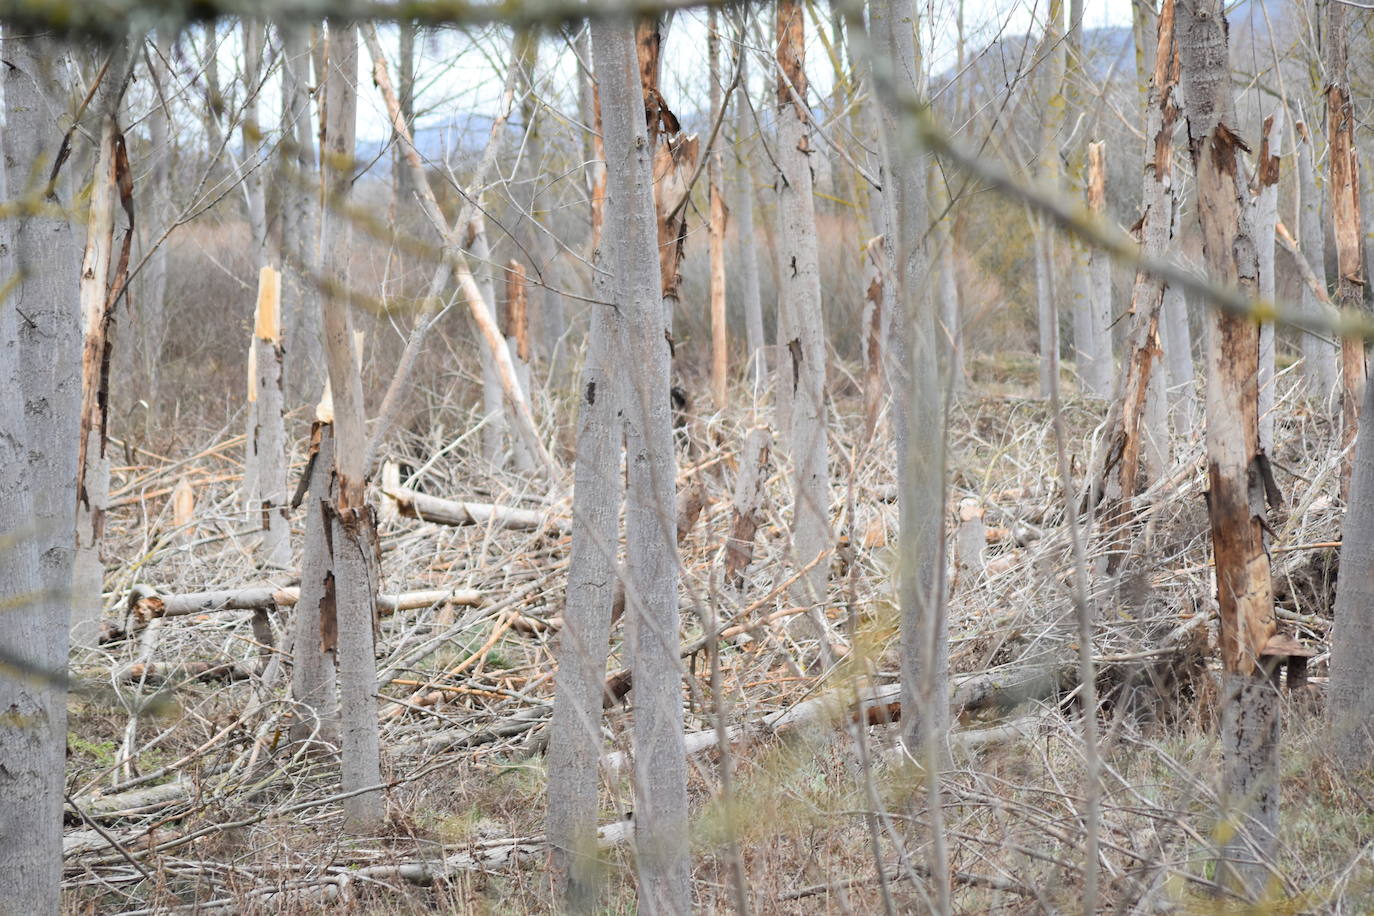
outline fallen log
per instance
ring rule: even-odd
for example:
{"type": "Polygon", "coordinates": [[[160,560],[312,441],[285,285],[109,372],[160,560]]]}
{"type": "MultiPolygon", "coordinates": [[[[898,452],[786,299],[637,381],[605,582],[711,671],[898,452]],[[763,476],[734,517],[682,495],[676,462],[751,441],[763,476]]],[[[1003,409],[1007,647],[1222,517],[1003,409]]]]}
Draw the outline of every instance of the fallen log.
{"type": "Polygon", "coordinates": [[[383,488],[384,496],[393,501],[400,515],[434,523],[452,526],[483,525],[516,530],[528,530],[546,527],[557,532],[565,532],[568,527],[567,521],[553,516],[546,511],[508,507],[490,504],[444,499],[401,487],[383,488]]]}
{"type": "MultiPolygon", "coordinates": [[[[131,589],[126,604],[126,612],[135,631],[155,619],[240,610],[272,610],[293,606],[299,601],[300,589],[295,586],[285,587],[259,586],[173,595],[164,595],[144,584],[131,589]]],[[[463,588],[421,590],[396,594],[379,594],[377,600],[378,611],[384,616],[401,611],[414,610],[444,603],[462,606],[478,606],[484,598],[479,590],[463,588]]]]}

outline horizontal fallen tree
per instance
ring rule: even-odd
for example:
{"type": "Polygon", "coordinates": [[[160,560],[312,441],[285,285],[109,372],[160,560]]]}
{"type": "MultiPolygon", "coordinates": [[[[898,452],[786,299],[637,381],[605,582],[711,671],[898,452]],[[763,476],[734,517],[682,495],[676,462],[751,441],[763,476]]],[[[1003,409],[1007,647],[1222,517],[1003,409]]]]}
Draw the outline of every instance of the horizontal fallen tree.
{"type": "Polygon", "coordinates": [[[445,499],[402,487],[384,487],[382,491],[384,498],[392,502],[396,511],[403,516],[443,525],[454,526],[480,525],[517,530],[531,530],[546,527],[559,533],[567,530],[567,522],[545,511],[501,506],[491,504],[445,499]]]}
{"type": "MultiPolygon", "coordinates": [[[[152,620],[238,610],[269,611],[293,606],[299,601],[300,589],[294,586],[280,588],[260,586],[171,595],[160,593],[145,584],[131,588],[126,604],[126,613],[132,630],[140,629],[152,620]]],[[[463,588],[421,590],[396,594],[379,594],[377,600],[378,611],[383,615],[445,604],[461,606],[478,606],[484,598],[479,590],[463,588]]]]}

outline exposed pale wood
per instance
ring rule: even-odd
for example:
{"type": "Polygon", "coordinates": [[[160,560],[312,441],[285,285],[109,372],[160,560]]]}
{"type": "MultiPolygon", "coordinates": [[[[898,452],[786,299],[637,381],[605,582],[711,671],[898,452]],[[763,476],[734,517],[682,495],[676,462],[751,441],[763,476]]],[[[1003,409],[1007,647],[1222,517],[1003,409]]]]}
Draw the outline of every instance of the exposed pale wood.
{"type": "Polygon", "coordinates": [[[490,525],[498,528],[521,529],[535,529],[545,526],[556,532],[566,530],[567,523],[542,511],[439,498],[402,487],[384,489],[385,494],[395,501],[401,514],[408,517],[452,526],[475,525],[490,525]]]}

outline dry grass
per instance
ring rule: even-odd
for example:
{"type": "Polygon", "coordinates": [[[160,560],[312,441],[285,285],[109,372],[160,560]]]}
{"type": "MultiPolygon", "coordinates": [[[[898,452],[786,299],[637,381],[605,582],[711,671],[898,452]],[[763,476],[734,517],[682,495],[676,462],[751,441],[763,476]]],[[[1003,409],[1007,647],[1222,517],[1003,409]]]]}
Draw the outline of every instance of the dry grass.
{"type": "MultiPolygon", "coordinates": [[[[342,838],[335,765],[284,743],[290,704],[255,680],[121,689],[73,704],[68,789],[82,800],[181,760],[153,783],[189,779],[191,796],[102,822],[129,856],[106,849],[67,858],[68,912],[312,912],[328,897],[347,912],[383,914],[419,912],[532,913],[552,908],[538,846],[543,814],[542,724],[513,735],[497,731],[551,701],[555,638],[506,630],[454,686],[467,688],[435,708],[382,717],[389,820],[380,837],[342,838]],[[529,842],[512,861],[419,885],[378,867],[492,849],[514,838],[529,842]]],[[[1218,824],[1210,582],[1198,430],[1174,435],[1172,472],[1143,495],[1122,578],[1094,577],[1104,733],[1102,912],[1223,912],[1231,903],[1212,894],[1209,854],[1218,824]],[[1160,666],[1150,654],[1175,627],[1201,616],[1200,641],[1181,663],[1160,666]]],[[[882,912],[878,862],[899,912],[926,910],[928,823],[920,772],[904,761],[890,726],[845,727],[841,721],[775,739],[756,735],[731,747],[738,797],[722,800],[716,751],[691,758],[696,908],[729,910],[728,837],[739,843],[752,907],[759,913],[882,912]]],[[[1068,654],[1070,559],[1049,411],[1043,402],[1007,395],[960,400],[950,416],[951,507],[974,495],[1006,536],[988,546],[994,571],[956,584],[950,598],[952,661],[957,675],[1006,674],[1068,654]]],[[[1021,734],[957,752],[941,783],[957,912],[1060,912],[1081,907],[1083,768],[1075,699],[1055,694],[963,717],[961,730],[1015,722],[1021,734]]],[[[733,723],[750,723],[857,676],[879,684],[895,679],[893,462],[886,443],[858,444],[858,398],[837,396],[832,448],[836,530],[848,540],[833,562],[825,611],[855,647],[838,672],[821,671],[814,646],[800,631],[777,625],[722,649],[724,694],[712,698],[705,657],[688,661],[684,694],[688,731],[713,728],[717,708],[733,723]]],[[[383,591],[474,586],[487,597],[481,608],[403,612],[383,622],[378,667],[424,681],[483,646],[506,610],[541,619],[558,616],[569,540],[551,533],[443,527],[400,519],[384,525],[383,591]],[[400,665],[436,635],[437,651],[400,665]]],[[[222,430],[163,454],[201,456],[181,463],[139,452],[113,483],[126,501],[109,522],[109,610],[138,582],[172,593],[291,578],[259,571],[237,491],[239,450],[222,430]],[[173,531],[166,496],[131,497],[167,489],[182,475],[198,485],[195,530],[173,531]]],[[[1283,840],[1270,912],[1362,912],[1374,905],[1369,854],[1374,783],[1338,769],[1325,753],[1319,687],[1287,700],[1283,840]]],[[[720,586],[721,546],[730,521],[733,450],[756,415],[744,410],[693,418],[680,458],[683,480],[704,486],[709,505],[682,545],[683,588],[694,607],[710,601],[726,621],[788,608],[787,589],[771,595],[797,565],[786,549],[787,449],[775,449],[767,526],[742,591],[720,586]]],[[[1324,646],[1335,580],[1331,552],[1302,546],[1339,539],[1333,432],[1327,417],[1284,387],[1276,456],[1286,502],[1275,515],[1275,568],[1282,606],[1299,636],[1324,646]]],[[[433,493],[538,507],[542,497],[528,479],[488,468],[477,455],[474,416],[448,394],[472,381],[459,372],[421,395],[423,424],[412,424],[394,451],[413,469],[439,453],[415,484],[433,493]]],[[[152,651],[157,660],[253,660],[249,612],[167,620],[152,651]]],[[[1065,409],[1078,491],[1099,437],[1103,404],[1072,400],[1065,409]]],[[[622,846],[607,851],[605,913],[634,911],[631,852],[622,846]]],[[[140,652],[134,639],[108,644],[80,660],[80,672],[99,682],[140,652]]],[[[566,400],[544,400],[549,437],[569,446],[566,400]]],[[[605,823],[629,808],[627,782],[610,779],[602,794],[605,823]]],[[[625,749],[633,708],[615,708],[605,719],[614,747],[625,749]]],[[[683,640],[700,635],[699,618],[686,612],[683,640]]],[[[625,664],[617,629],[609,669],[625,664]]],[[[391,686],[383,694],[403,698],[414,688],[391,686]]],[[[836,391],[854,390],[837,371],[836,391]]]]}

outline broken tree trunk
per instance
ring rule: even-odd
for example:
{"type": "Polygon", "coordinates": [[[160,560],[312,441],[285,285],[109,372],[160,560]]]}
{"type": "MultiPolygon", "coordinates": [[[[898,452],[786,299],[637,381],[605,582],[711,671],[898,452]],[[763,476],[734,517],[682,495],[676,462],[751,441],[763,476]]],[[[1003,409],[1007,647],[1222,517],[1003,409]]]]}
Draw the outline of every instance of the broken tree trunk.
{"type": "Polygon", "coordinates": [[[508,507],[481,503],[444,499],[399,486],[384,488],[384,494],[395,502],[399,513],[404,516],[450,526],[477,525],[503,529],[530,530],[548,526],[554,532],[566,529],[566,522],[552,518],[544,511],[508,507]]]}
{"type": "MultiPolygon", "coordinates": [[[[116,192],[120,192],[129,220],[128,232],[132,234],[132,180],[123,138],[117,119],[128,76],[128,42],[118,44],[105,68],[105,75],[98,93],[98,143],[86,221],[86,239],[79,284],[83,336],[81,425],[78,442],[76,549],[72,602],[72,640],[78,644],[92,644],[98,635],[104,567],[101,553],[109,487],[110,465],[105,453],[110,357],[113,346],[114,307],[118,294],[111,286],[116,192]]],[[[120,273],[127,267],[127,249],[121,258],[120,273]]]]}
{"type": "Polygon", "coordinates": [[[339,703],[343,791],[359,793],[344,799],[344,827],[349,832],[366,833],[376,828],[385,813],[381,790],[361,791],[381,783],[377,709],[377,675],[374,655],[376,555],[375,515],[365,496],[368,444],[364,414],[363,393],[346,290],[349,276],[351,228],[345,206],[352,182],[356,123],[358,54],[356,28],[334,20],[329,26],[329,58],[327,75],[326,182],[331,207],[325,212],[322,273],[330,288],[323,298],[322,319],[327,367],[334,408],[336,497],[323,507],[329,534],[327,569],[333,574],[340,692],[339,703]]]}
{"type": "Polygon", "coordinates": [[[291,731],[293,740],[302,741],[314,735],[320,741],[332,743],[336,740],[338,721],[336,671],[337,627],[334,575],[328,564],[328,519],[326,508],[335,498],[334,467],[334,447],[332,413],[318,412],[311,436],[311,445],[303,480],[295,504],[299,505],[303,488],[305,511],[305,524],[299,597],[293,620],[294,626],[291,698],[297,704],[291,731]]]}
{"type": "MultiPolygon", "coordinates": [[[[422,211],[442,240],[445,265],[457,281],[469,307],[471,317],[490,348],[505,397],[513,409],[516,431],[553,481],[559,478],[559,466],[541,439],[525,389],[521,385],[495,318],[494,303],[485,298],[472,273],[460,243],[457,226],[464,226],[469,218],[465,207],[456,226],[450,226],[425,175],[422,161],[400,109],[399,101],[390,81],[385,58],[374,25],[364,26],[364,37],[373,61],[373,79],[383,96],[392,125],[401,142],[406,166],[410,171],[422,211]]],[[[489,143],[484,161],[495,153],[495,143],[489,143]]],[[[504,98],[508,100],[512,93],[510,81],[504,98]]]]}
{"type": "Polygon", "coordinates": [[[250,517],[260,522],[263,533],[260,561],[269,566],[284,569],[291,565],[290,523],[287,513],[287,460],[284,418],[283,366],[284,354],[281,329],[281,275],[271,267],[263,267],[260,272],[252,349],[255,372],[254,387],[255,398],[251,397],[249,406],[253,419],[249,430],[251,455],[256,465],[256,492],[251,496],[250,517]]]}
{"type": "MultiPolygon", "coordinates": [[[[1258,442],[1258,326],[1248,317],[1213,309],[1207,348],[1206,448],[1209,484],[1208,507],[1213,545],[1223,667],[1222,718],[1222,799],[1231,837],[1220,852],[1218,879],[1222,884],[1247,895],[1260,894],[1268,879],[1267,866],[1278,842],[1280,706],[1274,677],[1276,660],[1263,654],[1267,642],[1276,632],[1269,559],[1264,541],[1267,464],[1258,442]]],[[[1208,275],[1214,283],[1237,288],[1252,298],[1258,291],[1258,261],[1248,213],[1248,190],[1243,171],[1244,144],[1234,130],[1235,108],[1230,76],[1225,16],[1221,0],[1200,0],[1177,6],[1182,93],[1186,101],[1190,152],[1198,182],[1198,217],[1208,275]]]]}
{"type": "MultiPolygon", "coordinates": [[[[1134,318],[1126,349],[1126,362],[1120,400],[1110,408],[1098,484],[1104,505],[1102,527],[1110,545],[1106,560],[1107,571],[1114,574],[1123,559],[1134,497],[1139,492],[1148,427],[1148,405],[1152,379],[1161,361],[1159,325],[1166,284],[1153,274],[1140,269],[1135,277],[1130,308],[1134,318]]],[[[1159,15],[1156,52],[1148,99],[1146,134],[1148,141],[1143,180],[1144,211],[1138,226],[1143,252],[1156,259],[1166,258],[1173,243],[1176,212],[1172,163],[1175,126],[1180,112],[1175,94],[1179,79],[1175,35],[1175,3],[1165,0],[1159,15]]]]}
{"type": "MultiPolygon", "coordinates": [[[[485,337],[479,332],[476,336],[479,344],[482,375],[482,390],[484,421],[482,432],[482,449],[484,457],[497,469],[506,467],[509,456],[504,452],[510,425],[506,417],[507,409],[495,358],[485,337]]],[[[467,244],[476,261],[481,267],[477,281],[485,301],[495,304],[496,300],[491,252],[485,230],[485,218],[478,212],[467,226],[467,244]]],[[[511,441],[514,448],[520,441],[517,437],[511,441]]]]}

